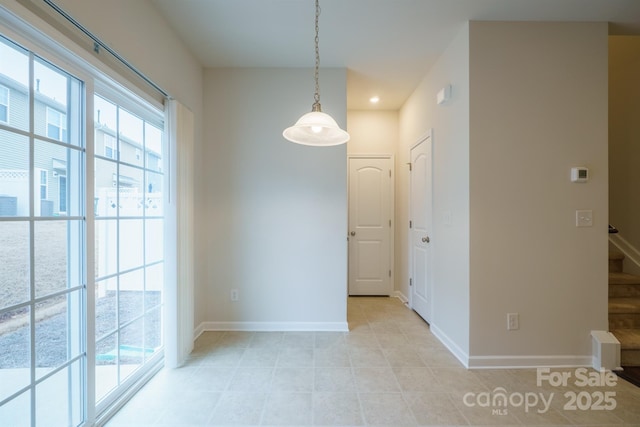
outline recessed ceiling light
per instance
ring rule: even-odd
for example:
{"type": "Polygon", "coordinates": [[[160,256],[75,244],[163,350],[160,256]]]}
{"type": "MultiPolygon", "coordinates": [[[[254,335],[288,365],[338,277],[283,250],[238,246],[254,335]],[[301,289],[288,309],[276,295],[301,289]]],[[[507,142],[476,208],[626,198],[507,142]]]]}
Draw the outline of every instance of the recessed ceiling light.
{"type": "Polygon", "coordinates": [[[373,104],[375,104],[379,102],[380,100],[379,96],[374,96],[370,98],[370,102],[373,104]]]}

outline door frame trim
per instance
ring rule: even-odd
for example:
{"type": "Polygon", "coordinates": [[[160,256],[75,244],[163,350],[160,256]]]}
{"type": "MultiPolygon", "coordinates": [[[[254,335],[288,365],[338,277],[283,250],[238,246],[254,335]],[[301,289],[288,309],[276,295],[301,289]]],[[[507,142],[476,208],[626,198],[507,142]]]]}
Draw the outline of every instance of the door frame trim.
{"type": "MultiPolygon", "coordinates": [[[[431,166],[430,170],[431,176],[431,189],[432,205],[431,214],[432,214],[431,223],[433,229],[433,189],[434,185],[433,160],[434,149],[433,128],[428,128],[430,129],[414,141],[409,148],[408,153],[408,158],[411,162],[411,151],[421,143],[429,139],[431,140],[431,166]]],[[[413,266],[411,229],[407,228],[407,243],[408,251],[407,276],[411,281],[413,277],[412,265],[413,266]]],[[[429,300],[428,302],[430,314],[429,319],[424,320],[431,323],[431,316],[433,313],[434,302],[433,295],[433,272],[431,268],[428,273],[428,290],[429,300]]],[[[409,184],[407,202],[408,202],[407,211],[409,217],[407,221],[408,226],[411,214],[411,176],[409,176],[409,184]]],[[[413,287],[409,286],[408,305],[413,311],[413,287]]],[[[433,231],[430,233],[433,238],[433,231]]]]}
{"type": "MultiPolygon", "coordinates": [[[[348,154],[347,157],[347,211],[348,216],[347,221],[347,240],[348,238],[348,231],[350,223],[349,209],[350,191],[349,193],[350,185],[350,159],[389,159],[391,164],[390,205],[390,212],[391,226],[389,230],[390,235],[389,238],[390,262],[392,291],[391,295],[392,297],[396,291],[395,251],[396,222],[395,217],[396,210],[395,195],[396,172],[395,171],[395,158],[393,154],[361,154],[348,154]]],[[[348,298],[349,295],[349,250],[347,250],[347,287],[346,292],[348,298]]]]}

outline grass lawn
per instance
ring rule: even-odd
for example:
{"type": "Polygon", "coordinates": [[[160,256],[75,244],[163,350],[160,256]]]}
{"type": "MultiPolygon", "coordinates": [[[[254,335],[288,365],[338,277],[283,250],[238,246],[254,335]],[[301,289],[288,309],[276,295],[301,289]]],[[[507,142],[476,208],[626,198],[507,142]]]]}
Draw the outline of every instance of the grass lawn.
{"type": "MultiPolygon", "coordinates": [[[[30,223],[26,221],[0,221],[0,309],[29,301],[31,276],[30,266],[30,223]]],[[[35,297],[39,298],[67,289],[68,266],[77,263],[67,260],[68,247],[67,236],[70,222],[65,220],[34,222],[34,269],[33,274],[35,297]]],[[[38,301],[35,307],[36,333],[36,366],[54,366],[66,360],[69,322],[80,324],[80,309],[68,311],[67,294],[38,301]],[[69,320],[68,313],[78,312],[78,317],[69,320]]],[[[114,290],[98,297],[95,302],[96,324],[96,337],[99,338],[114,331],[117,327],[141,315],[144,307],[154,307],[161,304],[161,291],[122,291],[118,299],[114,290]]],[[[0,314],[0,369],[15,367],[25,367],[29,366],[30,348],[29,305],[0,314]]],[[[119,334],[120,345],[128,344],[141,347],[154,348],[161,345],[161,319],[159,313],[145,316],[146,322],[144,338],[140,320],[135,322],[119,334]]],[[[100,351],[113,351],[116,338],[99,342],[100,351]]],[[[80,284],[73,283],[72,288],[80,284]]]]}
{"type": "MultiPolygon", "coordinates": [[[[30,225],[28,221],[18,222],[0,222],[0,309],[25,302],[30,299],[30,248],[29,229],[30,225]]],[[[36,267],[33,272],[34,276],[36,299],[67,288],[67,229],[68,221],[54,221],[38,222],[34,224],[34,257],[36,267]]],[[[0,334],[10,318],[14,319],[27,312],[27,308],[23,308],[0,315],[0,334]]],[[[39,303],[38,308],[54,306],[64,300],[64,297],[48,299],[39,303]]]]}

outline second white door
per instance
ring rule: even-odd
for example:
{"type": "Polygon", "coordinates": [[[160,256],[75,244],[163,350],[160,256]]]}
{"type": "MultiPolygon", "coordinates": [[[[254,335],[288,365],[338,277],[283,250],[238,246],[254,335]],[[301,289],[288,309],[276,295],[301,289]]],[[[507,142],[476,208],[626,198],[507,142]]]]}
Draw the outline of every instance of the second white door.
{"type": "Polygon", "coordinates": [[[431,314],[431,244],[432,220],[432,139],[430,134],[411,148],[410,155],[411,164],[410,181],[410,228],[409,232],[410,242],[410,263],[411,291],[410,299],[411,307],[429,323],[431,314]]]}
{"type": "Polygon", "coordinates": [[[392,270],[392,221],[393,217],[392,176],[392,158],[349,158],[349,295],[391,295],[393,291],[392,270]]]}

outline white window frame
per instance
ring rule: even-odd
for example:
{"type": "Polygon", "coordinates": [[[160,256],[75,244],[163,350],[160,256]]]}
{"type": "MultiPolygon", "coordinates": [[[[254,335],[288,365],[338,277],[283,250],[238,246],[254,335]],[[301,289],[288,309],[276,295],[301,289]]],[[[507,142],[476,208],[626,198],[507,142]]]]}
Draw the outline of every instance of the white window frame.
{"type": "MultiPolygon", "coordinates": [[[[23,388],[11,390],[15,396],[31,394],[32,398],[27,408],[32,425],[40,421],[39,417],[47,416],[46,412],[39,412],[40,402],[47,402],[46,398],[33,400],[42,384],[51,384],[50,378],[61,373],[67,376],[68,386],[66,400],[60,403],[67,407],[61,411],[56,407],[56,416],[66,410],[67,416],[79,417],[78,421],[86,420],[86,375],[83,379],[84,383],[78,384],[79,375],[84,373],[83,368],[86,364],[87,354],[84,337],[81,333],[82,328],[72,317],[85,311],[86,305],[84,295],[89,291],[83,279],[85,267],[84,261],[85,247],[85,217],[82,206],[87,205],[83,196],[78,196],[79,210],[80,215],[63,217],[42,217],[41,212],[41,200],[49,198],[50,174],[54,170],[34,166],[36,146],[42,136],[35,131],[35,97],[31,89],[29,116],[29,127],[25,129],[13,129],[8,131],[21,135],[27,136],[29,140],[29,198],[31,206],[28,214],[20,217],[6,217],[1,220],[23,222],[28,221],[30,230],[29,237],[29,265],[32,271],[37,261],[34,249],[37,240],[36,229],[47,224],[67,223],[66,242],[67,268],[66,272],[67,286],[50,295],[37,295],[36,280],[32,274],[30,280],[30,294],[28,304],[40,303],[50,300],[56,296],[67,296],[67,352],[73,355],[62,364],[45,374],[37,372],[38,367],[32,357],[29,364],[30,378],[23,388]]],[[[28,55],[31,80],[33,80],[33,65],[37,58],[42,58],[51,63],[64,64],[64,72],[76,77],[81,87],[87,76],[72,65],[63,61],[46,50],[38,47],[29,38],[5,28],[6,22],[2,7],[0,7],[0,34],[23,48],[28,55]]],[[[45,141],[44,145],[65,147],[78,153],[78,161],[75,165],[80,176],[85,169],[85,161],[82,147],[62,142],[45,141]]],[[[38,351],[36,344],[36,330],[41,319],[37,319],[34,314],[30,314],[29,337],[31,351],[38,351]]],[[[78,179],[73,188],[79,195],[82,185],[78,179]]],[[[26,405],[19,404],[20,415],[24,417],[26,405]]],[[[15,397],[7,396],[9,400],[15,397]]]]}
{"type": "MultiPolygon", "coordinates": [[[[163,124],[164,119],[164,114],[147,106],[148,110],[144,111],[144,100],[134,101],[131,96],[126,94],[107,84],[103,81],[96,79],[92,96],[98,96],[116,104],[120,108],[126,109],[127,111],[134,112],[147,122],[158,126],[163,124]],[[140,102],[139,106],[136,102],[140,102]]],[[[117,154],[115,158],[108,157],[105,150],[105,158],[107,158],[117,165],[118,171],[114,174],[111,182],[116,189],[120,187],[127,187],[123,182],[133,182],[134,178],[120,173],[120,167],[139,169],[147,172],[143,166],[139,166],[127,164],[117,154]]],[[[96,405],[95,410],[98,415],[108,413],[111,408],[116,405],[121,396],[117,393],[112,393],[102,396],[94,396],[96,405]]],[[[143,217],[131,216],[118,214],[117,216],[111,217],[98,217],[93,221],[92,225],[97,228],[100,222],[105,220],[118,222],[129,219],[141,219],[145,220],[154,217],[145,215],[143,217]]],[[[162,217],[165,225],[165,235],[169,228],[174,227],[167,223],[173,219],[168,214],[166,208],[169,196],[168,188],[165,184],[164,208],[162,217]]],[[[135,383],[143,376],[151,374],[142,370],[141,371],[123,380],[118,379],[119,384],[126,388],[127,384],[135,383]]],[[[121,277],[127,273],[127,271],[120,271],[117,273],[110,273],[105,276],[96,278],[92,277],[91,282],[95,284],[107,277],[121,277]]],[[[161,261],[154,261],[141,267],[148,267],[162,263],[165,265],[165,271],[171,267],[166,264],[172,264],[174,260],[167,260],[166,254],[161,261]]],[[[148,368],[153,369],[153,364],[162,361],[164,356],[164,348],[161,353],[157,353],[150,359],[148,368]]],[[[165,286],[163,290],[164,298],[166,298],[166,288],[174,285],[168,277],[165,281],[165,286]]],[[[163,152],[167,152],[168,138],[165,128],[165,133],[163,145],[163,152]]],[[[162,159],[163,162],[168,162],[171,158],[165,155],[162,159]]],[[[94,340],[100,340],[102,337],[94,336],[94,340]]],[[[163,312],[165,304],[164,300],[161,305],[163,312]]],[[[119,325],[117,329],[122,331],[122,325],[119,325]]],[[[163,349],[166,344],[163,335],[163,349]]],[[[96,248],[92,245],[92,251],[95,253],[96,248]]],[[[106,148],[106,140],[103,140],[103,144],[106,148]]],[[[142,185],[143,192],[147,186],[142,185]]],[[[121,203],[117,203],[119,210],[121,203]]],[[[119,153],[118,151],[114,150],[114,154],[119,153]]],[[[90,244],[96,243],[94,239],[90,244]]],[[[165,179],[167,178],[166,174],[163,174],[165,179]]],[[[95,349],[97,344],[93,343],[95,349]]],[[[94,130],[93,125],[90,129],[94,130]]],[[[165,248],[167,244],[165,240],[165,248]]]]}
{"type": "MultiPolygon", "coordinates": [[[[85,83],[86,94],[91,94],[85,100],[86,157],[87,161],[85,173],[86,182],[93,183],[94,173],[91,163],[99,153],[95,153],[95,144],[93,132],[93,96],[97,85],[109,85],[116,91],[124,89],[137,96],[156,111],[163,111],[165,106],[103,64],[80,46],[62,37],[43,22],[37,20],[32,23],[15,15],[15,10],[27,12],[21,5],[8,7],[0,6],[0,33],[54,64],[63,64],[64,70],[72,73],[85,83]]],[[[95,374],[89,368],[85,398],[89,405],[85,407],[86,425],[101,425],[123,401],[114,401],[112,406],[99,408],[95,406],[95,374]]],[[[170,237],[176,234],[175,195],[176,177],[175,173],[165,173],[165,205],[166,213],[165,234],[170,237]],[[175,211],[169,216],[169,210],[175,211]]],[[[95,231],[93,221],[86,221],[86,250],[84,254],[75,254],[77,259],[86,258],[86,271],[93,271],[95,263],[91,254],[95,253],[94,241],[95,231]]],[[[169,272],[165,281],[165,295],[172,295],[172,300],[166,302],[175,304],[177,282],[175,277],[176,263],[176,256],[164,257],[169,272]]],[[[165,127],[163,170],[175,172],[176,157],[175,150],[175,143],[171,143],[171,154],[168,146],[169,134],[165,127]]],[[[93,185],[88,185],[85,191],[85,217],[90,218],[94,217],[93,192],[93,185]]],[[[192,344],[192,329],[193,307],[189,307],[189,313],[180,313],[184,319],[189,333],[180,336],[192,344]]],[[[87,300],[94,298],[95,288],[95,281],[92,274],[87,274],[86,287],[87,300]]],[[[171,316],[165,316],[165,322],[169,324],[165,333],[175,337],[175,326],[176,322],[175,313],[171,316]]],[[[147,372],[130,379],[135,381],[134,390],[146,382],[154,372],[147,372]]],[[[87,361],[91,364],[95,359],[95,346],[88,341],[86,355],[87,361]]],[[[87,313],[88,322],[87,329],[91,331],[94,326],[93,313],[87,313]]],[[[170,113],[165,112],[164,122],[166,127],[170,113]]],[[[193,305],[192,294],[181,296],[188,299],[193,305]]],[[[162,365],[162,358],[155,366],[158,370],[162,365]]]]}

